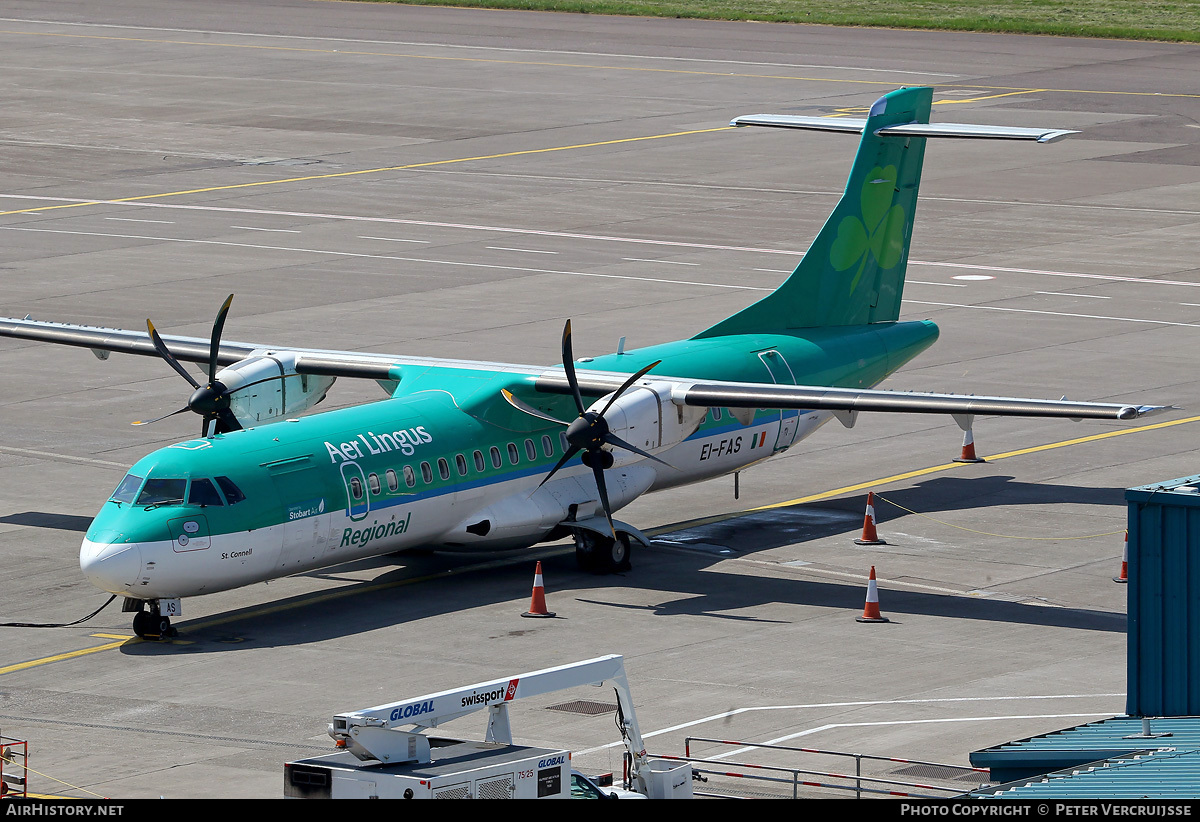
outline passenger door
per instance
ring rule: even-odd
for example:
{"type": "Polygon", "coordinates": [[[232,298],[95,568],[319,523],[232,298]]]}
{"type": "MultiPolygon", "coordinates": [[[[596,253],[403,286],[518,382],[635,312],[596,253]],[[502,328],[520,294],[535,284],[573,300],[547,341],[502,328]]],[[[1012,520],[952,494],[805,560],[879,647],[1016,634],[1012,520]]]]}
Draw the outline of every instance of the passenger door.
{"type": "MultiPolygon", "coordinates": [[[[773,382],[780,385],[795,385],[796,381],[793,372],[780,352],[775,348],[758,352],[758,356],[766,368],[773,382]]],[[[779,410],[779,416],[780,424],[773,450],[777,452],[785,449],[790,446],[796,437],[798,422],[798,411],[792,410],[779,410]]]]}

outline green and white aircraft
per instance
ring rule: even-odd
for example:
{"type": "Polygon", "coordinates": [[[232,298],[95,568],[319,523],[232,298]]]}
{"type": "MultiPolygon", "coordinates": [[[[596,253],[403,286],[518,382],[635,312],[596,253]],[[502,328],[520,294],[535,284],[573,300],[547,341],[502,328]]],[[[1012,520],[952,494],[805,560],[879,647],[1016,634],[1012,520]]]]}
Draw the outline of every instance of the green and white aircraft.
{"type": "Polygon", "coordinates": [[[82,572],[99,589],[123,596],[140,636],[171,636],[181,600],[361,558],[415,548],[512,549],[573,536],[581,565],[600,572],[629,568],[631,548],[646,537],[611,514],[645,493],[734,472],[782,452],[834,417],[851,426],[860,410],[952,414],[965,430],[975,414],[1130,420],[1162,407],[885,391],[871,388],[935,342],[939,331],[931,321],[897,321],[927,137],[1055,140],[1071,132],[929,123],[933,91],[914,87],[879,98],[864,121],[765,115],[735,119],[734,124],[846,131],[863,135],[844,194],[793,274],[771,295],[688,339],[574,361],[569,320],[562,339],[563,365],[551,367],[292,348],[221,340],[230,299],[222,305],[209,340],[120,330],[25,320],[0,320],[0,335],[90,348],[104,360],[111,351],[162,357],[196,389],[184,409],[203,415],[203,436],[155,451],[133,465],[90,526],[79,553],[82,572]],[[376,379],[390,396],[382,401],[298,418],[323,399],[337,377],[376,379]],[[200,386],[180,361],[204,364],[208,382],[200,386]]]}

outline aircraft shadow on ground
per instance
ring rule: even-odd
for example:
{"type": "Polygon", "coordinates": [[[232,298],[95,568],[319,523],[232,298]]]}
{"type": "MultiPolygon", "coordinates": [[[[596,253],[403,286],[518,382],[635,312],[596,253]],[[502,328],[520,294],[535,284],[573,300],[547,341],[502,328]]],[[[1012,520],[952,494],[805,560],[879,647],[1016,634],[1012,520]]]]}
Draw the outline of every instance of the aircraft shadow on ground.
{"type": "MultiPolygon", "coordinates": [[[[730,548],[737,554],[747,554],[861,531],[866,505],[866,493],[853,496],[751,512],[715,521],[691,525],[687,522],[657,530],[656,542],[703,546],[715,554],[718,548],[730,548]]],[[[1008,506],[1031,505],[1124,505],[1124,490],[1022,482],[1010,476],[995,475],[984,477],[938,477],[908,488],[876,494],[876,520],[884,537],[887,524],[903,522],[917,514],[935,515],[958,511],[963,512],[1000,505],[1008,506]]],[[[1055,536],[1049,533],[1034,534],[1038,527],[1027,519],[1009,529],[1027,536],[1055,536]]],[[[953,525],[979,531],[981,523],[964,516],[955,518],[953,525]]]]}
{"type": "MultiPolygon", "coordinates": [[[[537,632],[551,637],[557,621],[583,618],[581,611],[601,607],[630,612],[630,618],[687,616],[770,625],[794,622],[774,606],[767,617],[765,605],[844,610],[847,620],[863,612],[866,584],[806,580],[715,571],[712,557],[690,552],[643,549],[635,554],[633,571],[615,576],[596,576],[579,571],[569,547],[560,552],[542,556],[549,610],[557,612],[555,619],[526,620],[519,615],[528,608],[535,559],[518,553],[480,568],[480,555],[430,554],[410,558],[376,558],[320,571],[310,576],[339,580],[345,574],[378,568],[379,576],[328,590],[267,602],[188,623],[180,620],[181,643],[130,642],[122,650],[131,655],[204,653],[306,644],[389,628],[405,629],[421,620],[471,609],[481,611],[474,629],[479,642],[537,632]],[[517,602],[510,613],[497,614],[486,607],[503,602],[517,602]],[[612,588],[638,589],[639,594],[615,597],[612,588]]],[[[904,616],[928,616],[1123,634],[1127,624],[1125,613],[1099,610],[1056,608],[930,592],[887,590],[884,582],[884,615],[900,628],[904,616]]],[[[404,641],[415,647],[422,642],[418,634],[404,641]]],[[[1074,498],[1074,492],[1057,494],[1058,498],[1074,498]]]]}
{"type": "MultiPolygon", "coordinates": [[[[847,620],[863,613],[867,583],[852,584],[707,572],[673,576],[671,592],[686,595],[646,607],[578,596],[579,600],[586,603],[640,611],[652,616],[707,616],[716,619],[775,623],[778,619],[757,619],[753,609],[763,606],[783,604],[845,611],[847,620]],[[693,584],[686,587],[677,584],[685,580],[693,584]]],[[[880,596],[883,615],[893,622],[903,623],[902,615],[927,616],[1086,630],[1125,633],[1127,625],[1126,614],[1119,612],[1034,606],[1008,601],[904,590],[887,590],[885,584],[880,596]]],[[[654,580],[650,586],[661,591],[660,580],[654,580]]]]}
{"type": "Polygon", "coordinates": [[[13,524],[32,527],[74,531],[81,533],[86,533],[92,521],[92,517],[35,511],[28,511],[0,517],[0,524],[13,524]]]}

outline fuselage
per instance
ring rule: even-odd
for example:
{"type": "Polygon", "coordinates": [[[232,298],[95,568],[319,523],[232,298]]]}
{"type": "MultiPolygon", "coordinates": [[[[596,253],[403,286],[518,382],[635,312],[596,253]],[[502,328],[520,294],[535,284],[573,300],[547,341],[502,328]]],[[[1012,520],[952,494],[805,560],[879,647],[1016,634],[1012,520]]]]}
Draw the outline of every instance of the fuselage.
{"type": "MultiPolygon", "coordinates": [[[[210,593],[360,558],[420,547],[483,550],[523,548],[559,533],[562,522],[602,514],[592,473],[574,457],[546,484],[541,482],[566,451],[562,428],[519,413],[500,398],[501,387],[521,395],[566,422],[577,415],[570,397],[532,392],[530,376],[478,368],[429,367],[396,374],[399,384],[391,399],[172,445],[152,453],[136,463],[90,526],[80,552],[81,570],[100,589],[138,599],[169,599],[210,593]]],[[[659,371],[672,377],[870,388],[935,341],[938,330],[928,321],[811,330],[795,334],[747,335],[676,342],[578,362],[577,368],[629,374],[660,358],[659,371]]],[[[789,448],[829,419],[826,412],[758,410],[735,417],[728,409],[701,410],[677,441],[663,441],[653,454],[670,467],[643,458],[623,459],[605,473],[612,509],[617,510],[646,492],[737,471],[789,448]]],[[[666,400],[660,413],[675,413],[666,400]]]]}

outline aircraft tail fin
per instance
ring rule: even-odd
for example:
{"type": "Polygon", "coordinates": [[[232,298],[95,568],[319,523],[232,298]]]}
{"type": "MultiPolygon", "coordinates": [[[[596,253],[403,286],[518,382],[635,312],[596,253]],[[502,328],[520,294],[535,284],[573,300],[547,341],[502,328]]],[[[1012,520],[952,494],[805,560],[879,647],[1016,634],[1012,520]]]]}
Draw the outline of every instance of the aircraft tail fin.
{"type": "Polygon", "coordinates": [[[1047,143],[1075,132],[1039,129],[929,123],[932,100],[931,88],[908,88],[896,90],[875,101],[866,120],[765,115],[737,118],[731,125],[750,125],[861,133],[861,141],[842,197],[791,276],[771,294],[697,335],[695,339],[727,335],[831,326],[859,325],[895,321],[899,315],[926,139],[930,137],[966,137],[1000,139],[1029,139],[1047,143]]]}

